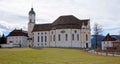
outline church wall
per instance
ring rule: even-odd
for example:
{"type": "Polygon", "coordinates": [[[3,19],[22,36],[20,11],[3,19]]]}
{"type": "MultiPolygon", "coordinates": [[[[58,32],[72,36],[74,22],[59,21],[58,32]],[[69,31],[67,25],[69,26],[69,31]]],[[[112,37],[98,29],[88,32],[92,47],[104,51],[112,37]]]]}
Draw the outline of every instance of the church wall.
{"type": "Polygon", "coordinates": [[[49,47],[50,38],[49,35],[49,31],[40,31],[38,32],[32,32],[34,33],[33,38],[34,42],[33,40],[34,45],[32,46],[37,47],[49,47]],[[39,39],[39,40],[38,41],[38,39],[39,39]]]}
{"type": "MultiPolygon", "coordinates": [[[[34,47],[80,47],[85,48],[86,47],[86,43],[90,43],[89,32],[85,31],[87,32],[82,31],[79,29],[56,29],[58,30],[45,31],[33,32],[34,34],[34,40],[33,44],[34,42],[34,47]],[[88,41],[86,41],[86,34],[88,34],[88,41]],[[45,35],[47,37],[47,41],[45,43],[45,35]],[[41,38],[43,38],[43,41],[41,41],[41,38]],[[67,35],[67,41],[66,38],[66,33],[67,35]],[[38,36],[39,38],[39,43],[38,40],[38,36]]],[[[90,47],[90,44],[88,44],[88,47],[90,47]]]]}

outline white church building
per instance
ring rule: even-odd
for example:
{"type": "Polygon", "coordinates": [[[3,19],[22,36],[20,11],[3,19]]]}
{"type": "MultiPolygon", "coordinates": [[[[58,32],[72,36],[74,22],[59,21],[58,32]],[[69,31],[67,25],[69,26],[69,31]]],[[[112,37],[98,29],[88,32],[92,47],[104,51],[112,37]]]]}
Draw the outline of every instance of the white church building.
{"type": "Polygon", "coordinates": [[[89,19],[81,20],[77,18],[72,15],[61,16],[54,21],[53,23],[43,24],[36,24],[35,21],[35,15],[36,15],[32,7],[29,13],[29,17],[28,30],[28,40],[30,44],[31,47],[73,47],[86,48],[90,48],[91,46],[90,31],[91,31],[90,28],[90,21],[89,19]]]}
{"type": "MultiPolygon", "coordinates": [[[[28,31],[27,30],[28,34],[27,39],[26,38],[25,36],[25,38],[26,40],[23,40],[25,41],[27,40],[28,41],[23,43],[24,44],[27,46],[32,47],[70,47],[85,48],[90,48],[91,46],[91,40],[90,35],[91,35],[90,31],[91,33],[90,24],[90,20],[88,19],[81,20],[72,15],[61,16],[56,19],[53,23],[41,24],[37,24],[35,23],[36,21],[35,17],[36,15],[33,9],[32,7],[31,10],[29,12],[29,16],[28,31]],[[27,43],[28,45],[25,44],[27,43]]],[[[8,44],[9,42],[13,42],[14,41],[10,41],[10,40],[9,36],[10,37],[12,38],[13,37],[9,35],[8,37],[7,40],[9,39],[8,44]]]]}

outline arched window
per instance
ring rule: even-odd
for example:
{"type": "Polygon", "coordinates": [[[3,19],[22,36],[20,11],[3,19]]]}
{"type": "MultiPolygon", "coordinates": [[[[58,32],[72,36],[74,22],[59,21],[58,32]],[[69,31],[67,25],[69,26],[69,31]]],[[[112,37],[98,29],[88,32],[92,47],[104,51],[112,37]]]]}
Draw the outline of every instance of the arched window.
{"type": "Polygon", "coordinates": [[[72,34],[72,40],[74,40],[74,34],[72,34]]]}
{"type": "Polygon", "coordinates": [[[47,36],[45,36],[45,42],[47,42],[47,36]]]}
{"type": "Polygon", "coordinates": [[[67,34],[65,36],[67,42],[68,38],[68,35],[67,34]]]}
{"type": "Polygon", "coordinates": [[[77,39],[79,42],[79,34],[77,34],[77,39]]]}

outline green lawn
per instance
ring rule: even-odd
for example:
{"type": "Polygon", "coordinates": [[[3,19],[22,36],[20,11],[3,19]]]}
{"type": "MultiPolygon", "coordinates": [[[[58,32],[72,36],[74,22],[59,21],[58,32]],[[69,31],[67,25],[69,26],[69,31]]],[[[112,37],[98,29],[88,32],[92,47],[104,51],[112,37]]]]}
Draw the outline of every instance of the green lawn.
{"type": "Polygon", "coordinates": [[[1,50],[0,48],[0,64],[120,64],[120,57],[113,57],[103,56],[91,54],[86,52],[79,49],[69,49],[65,48],[67,49],[63,48],[40,48],[42,49],[38,48],[40,49],[24,48],[9,48],[11,49],[6,48],[2,48],[1,50]]]}

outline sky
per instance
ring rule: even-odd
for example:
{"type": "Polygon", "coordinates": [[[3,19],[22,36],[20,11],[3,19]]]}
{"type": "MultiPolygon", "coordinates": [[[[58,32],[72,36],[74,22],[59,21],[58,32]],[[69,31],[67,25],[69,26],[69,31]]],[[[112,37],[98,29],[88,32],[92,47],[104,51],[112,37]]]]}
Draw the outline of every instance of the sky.
{"type": "Polygon", "coordinates": [[[120,0],[0,0],[0,34],[3,34],[3,32],[6,36],[10,32],[16,28],[17,29],[21,29],[27,30],[27,26],[29,21],[28,20],[28,12],[30,11],[31,7],[33,7],[36,14],[36,22],[37,24],[50,23],[54,22],[59,16],[64,15],[73,15],[78,18],[81,19],[90,19],[91,27],[91,32],[93,35],[93,28],[95,23],[102,25],[103,31],[103,35],[107,35],[105,34],[110,33],[111,35],[115,35],[120,34],[117,32],[120,32],[120,0]]]}

